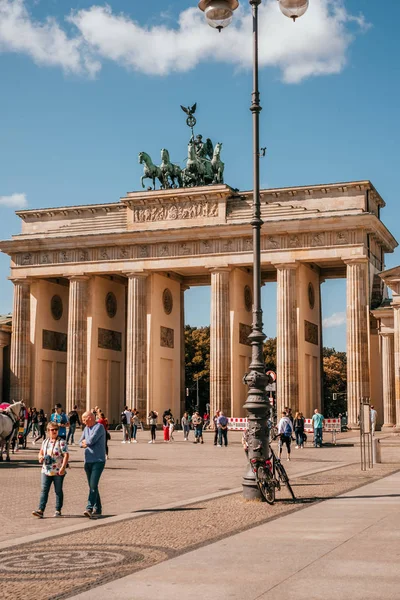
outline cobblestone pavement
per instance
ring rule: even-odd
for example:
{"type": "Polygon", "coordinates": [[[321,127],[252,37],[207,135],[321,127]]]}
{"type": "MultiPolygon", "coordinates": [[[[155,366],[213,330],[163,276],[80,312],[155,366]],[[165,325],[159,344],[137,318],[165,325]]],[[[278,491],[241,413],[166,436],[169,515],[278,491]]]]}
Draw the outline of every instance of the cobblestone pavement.
{"type": "Polygon", "coordinates": [[[207,501],[189,504],[180,508],[156,511],[142,516],[137,514],[117,523],[107,523],[107,519],[100,521],[92,528],[81,531],[66,533],[50,540],[30,543],[0,551],[0,570],[2,597],[6,600],[25,600],[29,595],[38,600],[53,600],[66,598],[160,562],[279,517],[319,501],[372,482],[397,470],[400,465],[375,465],[373,470],[362,472],[358,464],[351,464],[328,471],[293,477],[293,488],[300,501],[293,503],[284,489],[274,507],[258,502],[245,502],[240,494],[229,495],[207,501]]]}
{"type": "MultiPolygon", "coordinates": [[[[121,444],[121,432],[112,433],[110,447],[110,459],[102,477],[100,487],[103,506],[107,515],[119,515],[182,501],[189,501],[202,496],[240,487],[245,465],[245,457],[241,444],[241,432],[230,432],[230,444],[227,449],[213,447],[213,433],[206,433],[204,446],[183,441],[181,432],[175,433],[176,441],[165,445],[161,440],[153,445],[148,444],[148,431],[139,433],[139,444],[121,444]]],[[[0,543],[25,536],[86,523],[82,515],[86,505],[87,487],[82,461],[83,451],[76,446],[70,447],[71,465],[64,484],[65,500],[62,519],[53,520],[54,508],[54,491],[50,493],[45,519],[39,520],[31,516],[31,511],[37,508],[40,489],[40,468],[37,462],[38,445],[34,447],[29,442],[28,449],[12,456],[12,463],[0,463],[0,543]]],[[[356,449],[342,445],[317,449],[310,447],[300,451],[293,449],[293,460],[287,464],[289,476],[314,470],[334,468],[359,459],[356,449]]],[[[346,441],[346,435],[342,435],[340,439],[346,441]]]]}

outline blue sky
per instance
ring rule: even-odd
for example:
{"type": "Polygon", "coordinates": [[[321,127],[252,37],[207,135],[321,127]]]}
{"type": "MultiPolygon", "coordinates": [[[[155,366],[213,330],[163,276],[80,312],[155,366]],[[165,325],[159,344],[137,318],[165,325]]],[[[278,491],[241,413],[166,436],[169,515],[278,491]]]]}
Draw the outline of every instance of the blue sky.
{"type": "MultiPolygon", "coordinates": [[[[142,149],[157,159],[160,147],[167,147],[174,162],[184,161],[188,132],[179,105],[198,102],[198,132],[224,144],[225,181],[234,187],[251,190],[251,115],[248,109],[251,89],[249,16],[247,2],[236,12],[234,24],[220,34],[205,25],[195,0],[153,0],[149,2],[110,0],[107,5],[87,0],[0,0],[0,239],[6,239],[21,229],[13,211],[25,202],[31,208],[118,200],[125,193],[139,188],[141,168],[136,159],[142,149]]],[[[268,146],[268,155],[262,162],[262,187],[301,185],[370,178],[388,204],[381,216],[396,238],[400,240],[400,225],[397,190],[399,122],[398,101],[400,93],[398,23],[400,19],[400,3],[392,1],[383,6],[363,0],[310,0],[310,11],[295,24],[281,15],[274,0],[265,1],[260,16],[260,81],[263,110],[261,117],[261,146],[268,146]]],[[[336,313],[335,326],[324,328],[324,344],[345,349],[345,327],[341,315],[345,309],[345,281],[336,281],[323,284],[323,316],[327,319],[336,313]]],[[[209,289],[187,291],[187,321],[192,325],[209,323],[209,289]]],[[[0,314],[11,310],[13,289],[7,280],[9,265],[7,257],[0,257],[0,314]]],[[[262,291],[267,335],[275,335],[276,298],[273,284],[262,291]]],[[[400,252],[387,256],[387,268],[400,263],[400,252]]]]}

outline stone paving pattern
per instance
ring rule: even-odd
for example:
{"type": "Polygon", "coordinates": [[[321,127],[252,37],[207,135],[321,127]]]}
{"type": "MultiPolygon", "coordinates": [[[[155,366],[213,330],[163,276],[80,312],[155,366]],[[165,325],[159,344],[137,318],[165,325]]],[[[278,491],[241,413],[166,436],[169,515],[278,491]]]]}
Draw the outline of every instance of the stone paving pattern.
{"type": "Polygon", "coordinates": [[[240,493],[179,508],[156,511],[151,514],[107,525],[104,519],[102,525],[79,532],[65,534],[53,539],[27,544],[0,552],[0,570],[2,582],[2,592],[4,600],[24,600],[28,594],[38,600],[59,600],[135,572],[199,547],[259,525],[305,507],[324,498],[329,498],[376,480],[395,471],[393,465],[378,465],[371,471],[361,472],[357,464],[293,479],[296,496],[304,502],[293,503],[285,490],[273,507],[261,502],[245,502],[240,493]],[[43,568],[48,563],[49,569],[43,568]]]}
{"type": "MultiPolygon", "coordinates": [[[[241,432],[231,432],[228,449],[214,447],[212,432],[206,433],[204,446],[183,441],[181,432],[175,432],[176,441],[169,444],[162,442],[162,432],[157,432],[158,440],[156,444],[147,444],[149,432],[139,432],[139,444],[121,444],[122,432],[113,432],[110,444],[110,459],[102,476],[100,487],[105,515],[116,515],[128,513],[136,510],[155,507],[235,488],[241,487],[241,476],[245,468],[245,457],[241,444],[241,432]]],[[[55,503],[52,489],[44,519],[39,521],[31,516],[31,511],[38,507],[40,488],[40,467],[36,459],[40,445],[33,447],[29,441],[27,450],[12,456],[12,462],[0,464],[0,502],[2,507],[8,507],[0,512],[0,547],[2,542],[31,534],[81,524],[87,498],[87,485],[83,467],[83,451],[76,446],[70,448],[70,467],[64,483],[64,518],[56,521],[53,517],[55,503]]],[[[310,469],[335,467],[358,459],[353,450],[345,447],[326,447],[320,450],[311,447],[301,451],[293,450],[293,459],[288,468],[289,476],[310,469]]]]}
{"type": "MultiPolygon", "coordinates": [[[[64,598],[152,565],[302,508],[319,499],[334,496],[394,472],[400,465],[376,465],[372,471],[360,472],[357,449],[345,446],[295,451],[293,461],[285,464],[293,481],[293,489],[303,503],[293,504],[285,490],[279,494],[277,503],[272,507],[266,504],[245,502],[240,494],[229,495],[208,501],[191,503],[183,507],[140,515],[140,511],[174,502],[239,486],[238,476],[244,464],[244,455],[240,445],[240,433],[231,435],[231,446],[227,449],[215,449],[209,436],[203,447],[179,441],[173,444],[148,444],[123,445],[118,441],[111,442],[111,455],[116,457],[109,461],[102,484],[103,502],[111,514],[134,512],[123,521],[107,524],[107,519],[91,523],[93,527],[81,531],[61,533],[71,523],[88,523],[81,517],[74,516],[86,496],[86,485],[81,463],[74,461],[66,488],[66,502],[64,514],[70,518],[36,520],[28,514],[38,493],[39,471],[32,466],[26,469],[7,466],[0,475],[7,478],[7,486],[1,488],[1,497],[6,496],[7,512],[2,514],[2,539],[12,539],[10,535],[20,537],[31,531],[59,531],[60,535],[51,539],[24,544],[0,551],[0,570],[4,600],[23,600],[29,595],[41,600],[64,598]],[[57,575],[52,567],[45,569],[46,564],[58,566],[57,575]]],[[[81,451],[73,449],[72,460],[78,459],[81,451]]],[[[17,458],[31,455],[30,451],[17,458]]]]}

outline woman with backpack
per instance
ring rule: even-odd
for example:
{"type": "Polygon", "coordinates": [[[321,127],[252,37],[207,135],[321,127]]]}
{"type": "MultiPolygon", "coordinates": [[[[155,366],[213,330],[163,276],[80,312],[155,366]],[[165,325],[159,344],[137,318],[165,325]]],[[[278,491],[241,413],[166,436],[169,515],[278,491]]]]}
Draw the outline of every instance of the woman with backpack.
{"type": "Polygon", "coordinates": [[[299,448],[304,448],[304,430],[305,420],[303,414],[300,412],[296,412],[293,425],[296,438],[296,449],[299,448]]]}
{"type": "Polygon", "coordinates": [[[157,422],[158,414],[157,412],[152,410],[150,412],[148,416],[148,420],[150,427],[151,434],[151,438],[149,442],[147,443],[155,443],[156,437],[157,422]]]}
{"type": "Polygon", "coordinates": [[[279,443],[279,459],[281,459],[282,451],[284,445],[286,445],[287,451],[287,461],[290,461],[291,446],[291,442],[293,431],[293,426],[292,422],[289,417],[285,412],[282,412],[282,416],[278,424],[278,435],[280,436],[279,443]]]}

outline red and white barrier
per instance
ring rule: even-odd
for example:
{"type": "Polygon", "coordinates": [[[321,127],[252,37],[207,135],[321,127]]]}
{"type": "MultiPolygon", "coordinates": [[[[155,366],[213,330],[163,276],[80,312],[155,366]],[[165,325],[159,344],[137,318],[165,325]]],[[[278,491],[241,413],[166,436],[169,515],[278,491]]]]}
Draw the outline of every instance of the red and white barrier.
{"type": "Polygon", "coordinates": [[[228,430],[234,430],[243,431],[247,429],[248,425],[248,419],[246,418],[228,418],[228,430]]]}

